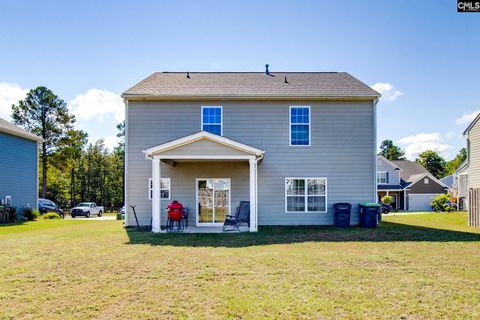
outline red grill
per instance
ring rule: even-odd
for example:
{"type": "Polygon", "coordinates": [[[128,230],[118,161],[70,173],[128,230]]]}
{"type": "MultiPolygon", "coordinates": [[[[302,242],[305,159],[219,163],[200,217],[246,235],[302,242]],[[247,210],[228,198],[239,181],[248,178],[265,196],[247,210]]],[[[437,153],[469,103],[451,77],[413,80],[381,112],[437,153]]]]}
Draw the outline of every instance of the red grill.
{"type": "Polygon", "coordinates": [[[182,219],[183,215],[183,211],[184,207],[183,206],[180,202],[176,201],[172,201],[167,207],[168,211],[168,218],[173,221],[179,221],[182,219]]]}

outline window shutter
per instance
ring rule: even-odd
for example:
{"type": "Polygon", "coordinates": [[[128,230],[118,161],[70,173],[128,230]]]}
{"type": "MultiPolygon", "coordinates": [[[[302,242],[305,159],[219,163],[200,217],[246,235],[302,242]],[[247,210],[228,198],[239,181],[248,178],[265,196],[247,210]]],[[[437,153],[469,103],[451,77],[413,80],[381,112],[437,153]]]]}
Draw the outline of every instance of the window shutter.
{"type": "Polygon", "coordinates": [[[386,182],[388,185],[389,181],[389,172],[386,172],[386,182]]]}

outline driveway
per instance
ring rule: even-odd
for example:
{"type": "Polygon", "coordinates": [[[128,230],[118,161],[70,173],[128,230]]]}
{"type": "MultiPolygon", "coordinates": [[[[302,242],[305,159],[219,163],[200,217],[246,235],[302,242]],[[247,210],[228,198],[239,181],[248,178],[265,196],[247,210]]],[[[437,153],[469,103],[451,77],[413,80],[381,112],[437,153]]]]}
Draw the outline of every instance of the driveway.
{"type": "Polygon", "coordinates": [[[392,212],[388,214],[383,214],[383,216],[397,216],[412,215],[429,214],[435,213],[431,211],[407,211],[405,212],[392,212]]]}

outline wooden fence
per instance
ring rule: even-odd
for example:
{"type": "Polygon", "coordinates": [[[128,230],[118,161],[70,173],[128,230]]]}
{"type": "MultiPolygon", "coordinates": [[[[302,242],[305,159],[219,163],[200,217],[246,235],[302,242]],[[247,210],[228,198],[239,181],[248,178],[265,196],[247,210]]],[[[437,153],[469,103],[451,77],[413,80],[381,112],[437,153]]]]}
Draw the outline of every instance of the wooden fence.
{"type": "Polygon", "coordinates": [[[469,225],[472,226],[476,227],[480,227],[480,189],[476,188],[477,189],[471,188],[470,187],[469,194],[469,225]]]}

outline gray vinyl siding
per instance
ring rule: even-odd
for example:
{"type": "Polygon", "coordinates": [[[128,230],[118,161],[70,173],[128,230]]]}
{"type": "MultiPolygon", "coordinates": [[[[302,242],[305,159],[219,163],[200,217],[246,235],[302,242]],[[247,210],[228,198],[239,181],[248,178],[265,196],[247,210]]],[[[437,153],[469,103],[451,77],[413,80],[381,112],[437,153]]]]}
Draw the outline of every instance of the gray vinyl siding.
{"type": "Polygon", "coordinates": [[[469,146],[468,155],[469,161],[468,174],[469,188],[480,188],[480,124],[477,120],[477,122],[470,130],[468,134],[469,146]]]}
{"type": "Polygon", "coordinates": [[[468,196],[468,179],[469,175],[467,174],[463,174],[461,175],[455,175],[454,178],[456,182],[455,183],[455,188],[457,189],[458,195],[459,198],[468,196]]]}
{"type": "MultiPolygon", "coordinates": [[[[150,223],[151,213],[151,202],[148,198],[148,178],[152,176],[151,161],[144,158],[143,150],[200,131],[201,127],[201,106],[212,105],[223,105],[223,132],[225,137],[265,150],[265,157],[258,167],[258,219],[260,225],[333,225],[333,204],[337,202],[348,202],[353,204],[352,223],[358,223],[358,202],[375,200],[375,184],[374,167],[376,159],[374,151],[374,120],[373,105],[372,101],[362,102],[254,102],[248,101],[210,102],[206,101],[188,102],[149,102],[129,101],[127,120],[127,202],[127,206],[135,204],[142,225],[150,223]],[[326,177],[328,181],[327,213],[285,213],[285,177],[326,177]],[[289,146],[289,109],[291,105],[311,105],[311,146],[289,146]]],[[[239,200],[248,200],[248,162],[232,166],[226,163],[209,162],[198,165],[198,173],[191,171],[190,177],[179,173],[185,163],[179,163],[173,168],[162,163],[161,176],[172,178],[172,199],[194,205],[195,189],[195,178],[208,178],[207,168],[224,178],[232,178],[232,208],[239,200]],[[235,195],[236,183],[247,187],[239,196],[235,195]],[[235,181],[243,178],[243,183],[235,181]]],[[[133,214],[129,214],[128,224],[134,225],[133,214]]],[[[191,212],[191,220],[195,219],[195,212],[191,212]]],[[[162,201],[162,209],[166,204],[162,201]]]]}
{"type": "Polygon", "coordinates": [[[0,161],[0,197],[3,201],[7,195],[12,196],[12,204],[19,209],[26,207],[37,208],[37,172],[38,168],[37,153],[37,142],[0,132],[0,148],[1,152],[0,161]]]}
{"type": "Polygon", "coordinates": [[[381,158],[378,158],[377,165],[377,172],[388,172],[389,179],[387,185],[396,185],[400,184],[400,170],[395,170],[395,167],[394,167],[381,158]]]}

